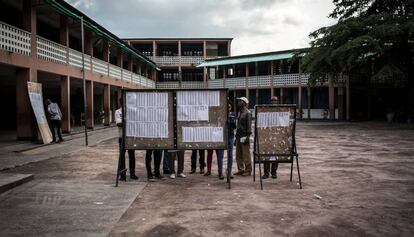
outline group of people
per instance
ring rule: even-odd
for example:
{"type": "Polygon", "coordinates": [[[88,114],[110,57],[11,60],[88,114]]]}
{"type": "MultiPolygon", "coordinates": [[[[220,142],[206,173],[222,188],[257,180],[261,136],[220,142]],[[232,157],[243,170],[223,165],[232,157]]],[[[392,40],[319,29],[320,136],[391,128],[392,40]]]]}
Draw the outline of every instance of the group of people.
{"type": "MultiPolygon", "coordinates": [[[[227,153],[227,171],[226,175],[233,179],[232,169],[233,161],[233,146],[236,145],[236,152],[237,172],[233,175],[246,176],[250,176],[252,172],[252,165],[250,147],[250,138],[252,134],[252,113],[248,108],[249,100],[245,97],[241,97],[236,99],[238,100],[239,112],[237,116],[231,111],[228,116],[228,130],[227,153]]],[[[178,177],[185,178],[184,169],[184,160],[185,150],[146,150],[145,162],[148,181],[154,181],[157,179],[165,179],[161,172],[161,163],[163,163],[163,174],[168,175],[172,179],[178,177]],[[154,170],[151,166],[152,160],[154,160],[154,170]],[[177,160],[177,171],[175,168],[175,160],[177,160]]],[[[191,159],[191,169],[190,174],[196,173],[197,163],[197,153],[199,164],[199,173],[209,177],[211,173],[214,150],[217,156],[218,176],[219,179],[224,179],[223,168],[224,149],[207,150],[207,165],[205,161],[205,150],[192,150],[191,159]]],[[[115,111],[115,121],[118,127],[119,133],[120,162],[119,171],[125,170],[125,151],[121,150],[122,138],[122,108],[115,111]]],[[[277,174],[278,162],[272,162],[272,164],[268,163],[264,163],[264,172],[263,179],[269,178],[269,172],[272,178],[277,178],[277,174]]],[[[138,179],[135,173],[135,150],[128,150],[129,162],[130,179],[138,179]]],[[[126,172],[121,172],[120,177],[120,181],[126,181],[126,172]]],[[[277,97],[271,97],[271,104],[278,104],[279,102],[277,97]]]]}

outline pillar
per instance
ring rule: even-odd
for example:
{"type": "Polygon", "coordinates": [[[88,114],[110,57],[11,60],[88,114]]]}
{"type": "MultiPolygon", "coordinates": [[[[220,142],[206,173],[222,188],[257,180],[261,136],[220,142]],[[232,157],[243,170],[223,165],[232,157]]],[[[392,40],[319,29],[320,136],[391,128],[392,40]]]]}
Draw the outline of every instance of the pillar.
{"type": "Polygon", "coordinates": [[[123,53],[121,48],[118,48],[117,51],[117,65],[118,67],[123,68],[123,53]]]}
{"type": "Polygon", "coordinates": [[[103,40],[103,61],[108,62],[109,62],[110,55],[109,44],[108,40],[104,39],[103,40]]]}
{"type": "Polygon", "coordinates": [[[284,102],[284,96],[283,89],[285,88],[281,87],[280,90],[280,96],[279,101],[280,99],[280,104],[283,104],[284,102]]]}
{"type": "Polygon", "coordinates": [[[37,80],[37,71],[33,69],[25,68],[18,68],[16,74],[16,119],[17,139],[22,140],[35,138],[37,134],[37,127],[34,115],[32,111],[31,105],[28,93],[27,81],[36,82],[37,80]]]}
{"type": "Polygon", "coordinates": [[[207,43],[205,39],[203,42],[203,56],[205,60],[207,57],[207,43]]]}
{"type": "Polygon", "coordinates": [[[36,8],[34,5],[37,3],[33,0],[24,0],[23,3],[23,29],[31,33],[31,57],[36,58],[37,58],[37,15],[36,8]]]}
{"type": "Polygon", "coordinates": [[[157,48],[156,43],[157,42],[153,41],[153,51],[152,52],[153,56],[152,60],[155,62],[156,62],[157,52],[157,48]]]}
{"type": "Polygon", "coordinates": [[[274,61],[271,61],[270,64],[270,68],[271,66],[270,70],[271,78],[270,76],[271,84],[271,97],[274,97],[274,61]]]}
{"type": "Polygon", "coordinates": [[[110,100],[111,102],[110,89],[110,85],[105,83],[103,91],[104,109],[104,124],[105,126],[109,126],[110,124],[110,110],[111,106],[110,100]]]}
{"type": "Polygon", "coordinates": [[[250,73],[249,72],[249,66],[247,62],[245,65],[245,75],[246,75],[245,79],[245,83],[246,89],[245,88],[246,92],[246,98],[249,98],[249,94],[248,83],[248,78],[250,73]]]}
{"type": "Polygon", "coordinates": [[[308,117],[307,115],[308,119],[311,119],[311,88],[309,85],[307,88],[307,109],[308,111],[307,110],[308,117]]]}
{"type": "Polygon", "coordinates": [[[256,98],[256,105],[259,104],[260,104],[259,101],[259,89],[256,89],[256,93],[255,98],[256,96],[255,100],[256,98]]]}
{"type": "Polygon", "coordinates": [[[70,63],[69,62],[69,30],[68,17],[65,15],[60,15],[60,44],[65,46],[66,48],[66,64],[70,63]]]}
{"type": "Polygon", "coordinates": [[[299,115],[299,119],[302,119],[302,76],[301,63],[299,58],[299,63],[297,64],[299,64],[298,68],[299,74],[299,79],[298,96],[298,103],[299,115]]]}
{"type": "Polygon", "coordinates": [[[335,112],[334,95],[334,83],[333,76],[334,75],[330,74],[328,76],[328,81],[329,105],[329,119],[335,119],[335,112]]]}
{"type": "Polygon", "coordinates": [[[61,102],[62,122],[62,132],[70,133],[71,129],[70,117],[70,77],[68,76],[61,76],[60,78],[61,98],[61,102]]]}
{"type": "Polygon", "coordinates": [[[93,129],[94,127],[94,112],[93,114],[94,108],[94,88],[93,81],[86,81],[86,87],[87,113],[87,128],[93,129]]]}
{"type": "Polygon", "coordinates": [[[338,119],[343,120],[344,118],[344,88],[342,87],[338,87],[338,119]]]}
{"type": "Polygon", "coordinates": [[[351,119],[350,104],[350,80],[348,75],[348,78],[346,80],[346,120],[350,121],[349,120],[351,119]]]}

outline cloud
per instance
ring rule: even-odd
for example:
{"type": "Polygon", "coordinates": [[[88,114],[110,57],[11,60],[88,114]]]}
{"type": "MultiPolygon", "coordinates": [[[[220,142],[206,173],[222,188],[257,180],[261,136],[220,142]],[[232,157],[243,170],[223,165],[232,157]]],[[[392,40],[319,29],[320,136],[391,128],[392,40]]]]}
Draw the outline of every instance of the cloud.
{"type": "Polygon", "coordinates": [[[121,38],[160,37],[193,37],[197,38],[204,37],[233,37],[232,54],[235,55],[303,47],[308,47],[308,33],[333,22],[326,17],[332,10],[333,6],[331,0],[175,0],[171,1],[165,0],[121,0],[117,1],[109,0],[66,0],[70,3],[121,38]]]}

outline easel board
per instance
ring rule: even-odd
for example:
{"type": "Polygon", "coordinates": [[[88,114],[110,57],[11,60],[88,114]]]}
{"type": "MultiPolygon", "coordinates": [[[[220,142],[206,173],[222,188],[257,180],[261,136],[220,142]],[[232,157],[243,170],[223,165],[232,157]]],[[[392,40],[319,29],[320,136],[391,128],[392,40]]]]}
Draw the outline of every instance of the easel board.
{"type": "Polygon", "coordinates": [[[291,156],[285,156],[282,154],[290,154],[293,152],[294,140],[294,133],[296,117],[296,105],[257,105],[255,110],[256,124],[255,135],[257,150],[260,152],[262,161],[276,161],[281,162],[286,161],[291,162],[291,156]],[[278,156],[271,156],[271,154],[281,154],[278,156]]]}

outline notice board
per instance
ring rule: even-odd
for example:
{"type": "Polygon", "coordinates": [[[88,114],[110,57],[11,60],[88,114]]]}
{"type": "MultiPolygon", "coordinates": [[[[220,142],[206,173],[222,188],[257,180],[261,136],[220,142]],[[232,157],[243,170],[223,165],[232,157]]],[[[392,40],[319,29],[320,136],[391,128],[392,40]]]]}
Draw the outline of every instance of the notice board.
{"type": "Polygon", "coordinates": [[[43,101],[42,90],[42,84],[33,82],[28,82],[27,87],[28,85],[28,91],[29,97],[34,114],[35,115],[37,124],[44,144],[48,144],[48,143],[52,142],[52,136],[45,113],[43,101]]]}
{"type": "Polygon", "coordinates": [[[296,105],[259,105],[255,107],[256,118],[255,131],[255,140],[256,152],[262,155],[262,160],[279,161],[284,161],[292,159],[288,155],[293,153],[295,145],[295,136],[296,114],[296,105]]]}
{"type": "Polygon", "coordinates": [[[182,149],[186,150],[199,149],[226,149],[227,145],[227,89],[215,90],[175,90],[167,89],[165,90],[124,90],[123,119],[125,125],[123,129],[124,133],[125,149],[182,149]]]}

